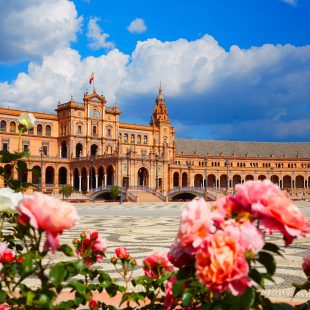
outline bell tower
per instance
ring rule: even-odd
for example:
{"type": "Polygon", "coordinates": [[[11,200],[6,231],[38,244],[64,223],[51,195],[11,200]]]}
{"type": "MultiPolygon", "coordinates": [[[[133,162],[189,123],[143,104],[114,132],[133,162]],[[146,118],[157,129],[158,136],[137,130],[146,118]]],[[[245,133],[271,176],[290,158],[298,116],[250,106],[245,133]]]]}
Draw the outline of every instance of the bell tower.
{"type": "Polygon", "coordinates": [[[152,126],[160,126],[161,124],[170,125],[170,122],[168,114],[168,110],[166,106],[165,107],[165,102],[166,100],[163,94],[163,91],[161,86],[160,84],[159,93],[155,100],[156,104],[156,105],[153,110],[152,117],[150,124],[152,126]]]}

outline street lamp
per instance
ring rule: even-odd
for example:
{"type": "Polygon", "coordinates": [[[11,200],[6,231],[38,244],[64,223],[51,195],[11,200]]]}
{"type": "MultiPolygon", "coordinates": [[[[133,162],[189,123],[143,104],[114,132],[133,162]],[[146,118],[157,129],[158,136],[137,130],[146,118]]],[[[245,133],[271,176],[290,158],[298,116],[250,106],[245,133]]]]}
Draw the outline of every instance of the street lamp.
{"type": "Polygon", "coordinates": [[[157,154],[155,157],[155,191],[159,190],[158,189],[158,165],[159,157],[157,154]]]}
{"type": "Polygon", "coordinates": [[[129,172],[130,156],[131,150],[128,150],[126,155],[127,163],[127,179],[126,186],[126,190],[128,190],[129,186],[129,172]]]}
{"type": "Polygon", "coordinates": [[[43,146],[41,146],[39,150],[40,156],[40,175],[39,190],[41,193],[43,190],[43,185],[42,181],[43,171],[43,152],[44,154],[43,146]]]}
{"type": "Polygon", "coordinates": [[[208,181],[207,166],[207,159],[208,161],[207,157],[207,155],[204,160],[205,172],[205,185],[204,183],[205,187],[206,189],[208,186],[208,181]]]}
{"type": "Polygon", "coordinates": [[[226,172],[226,176],[227,180],[226,185],[226,194],[227,196],[229,185],[228,172],[228,168],[230,164],[228,160],[228,159],[225,160],[226,172]]]}

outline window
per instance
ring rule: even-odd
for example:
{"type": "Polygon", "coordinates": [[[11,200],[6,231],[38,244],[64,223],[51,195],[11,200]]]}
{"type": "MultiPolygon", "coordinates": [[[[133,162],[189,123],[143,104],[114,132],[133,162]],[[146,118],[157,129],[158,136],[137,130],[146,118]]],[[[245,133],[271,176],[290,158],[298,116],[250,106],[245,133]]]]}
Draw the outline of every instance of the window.
{"type": "Polygon", "coordinates": [[[97,126],[93,126],[93,132],[92,130],[93,136],[97,136],[97,126]]]}
{"type": "Polygon", "coordinates": [[[132,133],[131,138],[131,143],[135,143],[135,137],[132,133]]]}
{"type": "Polygon", "coordinates": [[[137,137],[137,143],[140,144],[141,144],[141,136],[139,134],[137,137]]]}
{"type": "Polygon", "coordinates": [[[39,124],[37,126],[37,135],[42,135],[42,126],[43,125],[39,124]]]}
{"type": "Polygon", "coordinates": [[[147,155],[147,151],[145,149],[141,150],[141,152],[142,156],[146,156],[147,155]]]}
{"type": "Polygon", "coordinates": [[[8,151],[8,142],[3,142],[2,146],[2,150],[8,151]]]}
{"type": "Polygon", "coordinates": [[[23,151],[25,152],[29,150],[29,145],[27,144],[23,144],[23,151]]]}
{"type": "Polygon", "coordinates": [[[1,121],[0,126],[0,130],[1,132],[5,132],[6,130],[6,121],[2,120],[4,121],[1,121]]]}
{"type": "Polygon", "coordinates": [[[82,126],[78,125],[77,128],[77,134],[80,135],[82,134],[82,126]]]}
{"type": "Polygon", "coordinates": [[[46,136],[51,136],[51,126],[49,125],[47,125],[45,129],[45,132],[46,136]]]}
{"type": "Polygon", "coordinates": [[[29,130],[28,128],[28,134],[33,135],[34,133],[34,128],[30,128],[29,130]]]}
{"type": "Polygon", "coordinates": [[[10,121],[10,131],[11,133],[15,133],[16,131],[16,123],[12,121],[11,123],[10,121]]]}
{"type": "Polygon", "coordinates": [[[100,112],[98,110],[94,109],[90,111],[90,117],[96,118],[100,118],[100,112]]]}
{"type": "Polygon", "coordinates": [[[124,142],[127,143],[128,141],[128,135],[126,132],[124,135],[124,142]]]}
{"type": "Polygon", "coordinates": [[[111,128],[108,128],[107,131],[107,136],[110,137],[111,137],[111,128]]]}
{"type": "Polygon", "coordinates": [[[48,154],[48,144],[47,146],[46,144],[42,146],[43,154],[43,155],[47,156],[48,154]]]}
{"type": "Polygon", "coordinates": [[[147,136],[144,136],[143,141],[144,144],[147,144],[147,136]]]}

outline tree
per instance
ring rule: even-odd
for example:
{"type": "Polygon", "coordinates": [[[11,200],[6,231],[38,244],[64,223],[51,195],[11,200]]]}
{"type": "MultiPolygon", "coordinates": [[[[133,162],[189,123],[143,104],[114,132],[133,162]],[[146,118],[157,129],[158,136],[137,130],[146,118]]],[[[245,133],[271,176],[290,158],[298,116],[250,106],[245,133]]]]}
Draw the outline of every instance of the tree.
{"type": "Polygon", "coordinates": [[[64,185],[60,190],[59,193],[63,195],[63,200],[64,198],[64,197],[69,198],[72,194],[73,192],[74,194],[75,190],[73,186],[69,184],[66,184],[68,185],[64,185]]]}
{"type": "Polygon", "coordinates": [[[111,186],[110,192],[112,200],[116,200],[118,197],[120,193],[120,190],[118,186],[111,186]]]}

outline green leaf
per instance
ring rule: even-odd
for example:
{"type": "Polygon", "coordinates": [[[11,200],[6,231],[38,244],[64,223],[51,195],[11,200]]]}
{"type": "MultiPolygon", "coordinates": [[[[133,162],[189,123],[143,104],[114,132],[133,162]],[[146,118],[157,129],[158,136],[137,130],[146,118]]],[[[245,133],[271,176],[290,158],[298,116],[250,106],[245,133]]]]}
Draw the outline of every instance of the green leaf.
{"type": "Polygon", "coordinates": [[[276,268],[276,263],[274,258],[273,255],[267,252],[264,252],[262,251],[258,253],[258,261],[265,267],[267,271],[270,275],[274,275],[276,268]]]}
{"type": "Polygon", "coordinates": [[[187,281],[185,280],[179,280],[175,282],[173,286],[173,296],[176,297],[181,297],[183,294],[183,289],[184,283],[187,281]]]}
{"type": "Polygon", "coordinates": [[[27,275],[33,272],[33,261],[32,257],[29,253],[24,256],[25,258],[22,262],[21,264],[22,268],[21,267],[22,273],[23,275],[27,275]]]}
{"type": "Polygon", "coordinates": [[[23,172],[21,171],[25,171],[29,170],[27,168],[27,164],[22,160],[18,160],[17,163],[17,170],[23,172]]]}
{"type": "Polygon", "coordinates": [[[249,273],[250,278],[258,284],[263,288],[264,288],[264,280],[260,272],[255,269],[251,269],[249,273]]]}
{"type": "Polygon", "coordinates": [[[83,282],[76,280],[74,281],[69,282],[68,286],[71,287],[78,292],[81,296],[85,296],[86,291],[83,282]]]}
{"type": "Polygon", "coordinates": [[[248,288],[245,293],[241,296],[240,295],[241,307],[243,309],[250,309],[254,303],[255,299],[255,292],[253,288],[248,288]]]}
{"type": "Polygon", "coordinates": [[[66,278],[67,274],[67,272],[62,262],[55,264],[50,270],[49,275],[49,277],[50,281],[56,286],[57,286],[63,282],[66,278]]]}
{"type": "Polygon", "coordinates": [[[266,242],[263,248],[263,250],[278,254],[278,256],[279,254],[282,258],[283,256],[281,252],[281,248],[275,244],[274,243],[270,243],[266,242]]]}
{"type": "Polygon", "coordinates": [[[63,253],[67,256],[71,257],[75,256],[74,252],[70,246],[66,245],[62,245],[58,248],[58,252],[59,251],[63,253]]]}
{"type": "Polygon", "coordinates": [[[182,301],[184,306],[187,307],[191,306],[192,302],[192,300],[193,296],[191,291],[187,290],[188,291],[185,291],[182,297],[182,301]]]}
{"type": "Polygon", "coordinates": [[[6,292],[1,289],[0,292],[0,303],[5,303],[6,299],[8,296],[6,292]]]}

